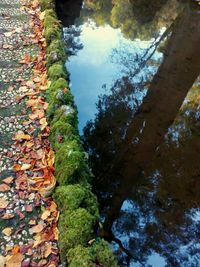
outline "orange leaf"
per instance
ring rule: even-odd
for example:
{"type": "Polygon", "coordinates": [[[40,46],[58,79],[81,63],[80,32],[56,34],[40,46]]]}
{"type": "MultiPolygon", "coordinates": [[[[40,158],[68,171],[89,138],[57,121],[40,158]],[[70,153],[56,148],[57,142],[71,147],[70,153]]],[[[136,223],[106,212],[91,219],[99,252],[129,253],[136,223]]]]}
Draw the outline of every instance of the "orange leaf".
{"type": "Polygon", "coordinates": [[[2,184],[0,184],[0,192],[6,192],[10,190],[10,186],[4,183],[2,184]]]}
{"type": "Polygon", "coordinates": [[[11,184],[13,182],[14,178],[12,177],[8,177],[4,179],[3,182],[7,184],[11,184]]]}

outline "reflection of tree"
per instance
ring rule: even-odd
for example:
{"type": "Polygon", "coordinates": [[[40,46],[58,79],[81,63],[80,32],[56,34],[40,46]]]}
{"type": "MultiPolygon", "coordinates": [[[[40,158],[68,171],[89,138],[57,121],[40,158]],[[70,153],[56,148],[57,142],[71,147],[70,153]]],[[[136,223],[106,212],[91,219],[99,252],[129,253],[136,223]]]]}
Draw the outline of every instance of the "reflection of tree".
{"type": "Polygon", "coordinates": [[[80,12],[82,7],[83,0],[55,0],[57,12],[57,14],[60,20],[61,20],[64,27],[68,27],[74,24],[76,18],[77,18],[80,16],[80,12]]]}
{"type": "Polygon", "coordinates": [[[70,26],[72,27],[64,28],[63,31],[64,37],[64,41],[66,46],[67,54],[68,56],[75,55],[79,50],[83,49],[83,45],[80,40],[81,28],[82,27],[76,26],[70,26]]]}
{"type": "Polygon", "coordinates": [[[187,266],[195,266],[195,260],[187,257],[192,257],[197,248],[193,243],[187,248],[188,252],[184,256],[178,248],[182,245],[187,245],[191,241],[197,242],[198,222],[193,224],[190,218],[185,216],[189,210],[199,207],[200,196],[198,191],[200,172],[197,159],[199,155],[199,124],[197,115],[190,105],[184,112],[184,123],[177,121],[170,130],[167,143],[159,148],[169,127],[173,122],[188,91],[199,74],[200,70],[200,23],[198,11],[190,9],[188,5],[178,19],[165,50],[166,54],[158,71],[151,83],[144,102],[136,113],[137,101],[135,95],[140,85],[133,85],[127,77],[116,83],[111,96],[104,96],[99,102],[98,108],[99,112],[94,123],[90,122],[85,130],[85,144],[90,156],[94,173],[97,179],[93,180],[103,208],[109,203],[111,207],[106,213],[105,227],[105,236],[110,233],[112,238],[111,228],[120,234],[129,233],[129,241],[123,244],[140,262],[144,262],[152,249],[167,258],[168,266],[183,266],[180,262],[185,262],[187,266]],[[122,205],[127,198],[134,205],[127,211],[121,210],[122,205]],[[179,129],[179,146],[173,141],[175,129],[179,129]],[[142,171],[146,167],[146,174],[142,171]],[[115,227],[111,227],[115,221],[115,227]],[[150,166],[150,161],[154,159],[150,166]],[[149,163],[149,168],[145,166],[149,163]],[[190,122],[188,130],[188,121],[190,122]],[[155,159],[156,150],[157,154],[155,159]]]}
{"type": "Polygon", "coordinates": [[[85,8],[83,9],[82,16],[87,20],[88,15],[99,25],[109,24],[113,27],[120,28],[125,37],[132,39],[139,38],[143,40],[147,40],[150,39],[164,27],[168,28],[175,18],[180,10],[181,6],[177,0],[157,0],[153,1],[145,0],[108,0],[101,0],[95,1],[91,0],[87,0],[85,3],[85,8]]]}

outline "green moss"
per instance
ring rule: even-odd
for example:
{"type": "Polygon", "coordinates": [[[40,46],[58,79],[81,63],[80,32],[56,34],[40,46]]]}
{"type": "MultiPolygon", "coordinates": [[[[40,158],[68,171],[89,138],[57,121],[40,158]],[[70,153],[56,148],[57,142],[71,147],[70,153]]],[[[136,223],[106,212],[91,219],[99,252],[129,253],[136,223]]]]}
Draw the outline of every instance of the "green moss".
{"type": "Polygon", "coordinates": [[[54,26],[47,28],[45,28],[44,35],[48,46],[53,40],[61,39],[61,34],[60,27],[55,25],[54,26]]]}
{"type": "Polygon", "coordinates": [[[51,81],[54,81],[60,78],[68,79],[67,78],[67,74],[64,64],[61,62],[56,62],[58,63],[54,63],[50,68],[49,66],[48,72],[48,76],[51,81]]]}
{"type": "Polygon", "coordinates": [[[68,266],[71,267],[87,266],[96,267],[97,264],[102,266],[105,267],[118,267],[117,262],[112,252],[111,251],[107,242],[103,240],[98,240],[90,247],[84,247],[79,245],[73,249],[70,249],[67,254],[67,258],[68,266]]]}
{"type": "Polygon", "coordinates": [[[66,56],[65,47],[63,41],[58,39],[59,40],[53,40],[46,50],[47,55],[49,55],[51,52],[56,51],[57,51],[62,54],[62,57],[65,58],[66,56]]]}
{"type": "Polygon", "coordinates": [[[76,140],[78,141],[79,140],[78,131],[75,130],[73,126],[67,123],[64,123],[60,121],[58,121],[51,127],[50,141],[55,151],[56,151],[65,143],[69,141],[76,140]]]}
{"type": "Polygon", "coordinates": [[[83,180],[82,174],[87,167],[86,165],[84,152],[80,149],[80,144],[76,141],[75,140],[63,145],[57,152],[56,161],[55,159],[56,175],[57,179],[60,184],[64,184],[75,183],[81,181],[82,178],[83,180]]]}
{"type": "Polygon", "coordinates": [[[68,116],[71,113],[76,113],[76,110],[74,106],[74,98],[69,89],[68,90],[68,85],[65,79],[61,78],[51,84],[50,89],[49,87],[47,98],[49,103],[48,116],[51,119],[54,115],[56,110],[60,108],[64,111],[65,109],[68,116]]]}
{"type": "Polygon", "coordinates": [[[55,192],[54,197],[61,211],[70,210],[72,211],[81,207],[81,208],[85,208],[89,213],[93,214],[96,218],[97,219],[99,219],[98,206],[97,199],[95,195],[91,192],[90,187],[88,184],[88,188],[79,184],[74,184],[76,185],[60,186],[58,187],[55,192]]]}
{"type": "Polygon", "coordinates": [[[118,265],[115,257],[109,246],[109,245],[105,240],[101,239],[99,239],[99,241],[94,243],[92,247],[90,249],[91,253],[96,256],[96,261],[104,267],[118,267],[118,265]]]}
{"type": "Polygon", "coordinates": [[[72,109],[71,112],[66,111],[67,107],[65,106],[62,107],[58,109],[56,109],[54,114],[50,114],[48,111],[48,116],[51,121],[51,126],[52,126],[59,120],[63,123],[68,123],[74,127],[76,129],[78,129],[78,124],[77,111],[76,109],[72,109]]]}
{"type": "Polygon", "coordinates": [[[91,215],[88,211],[82,208],[80,208],[73,211],[67,211],[63,212],[60,216],[59,223],[60,232],[61,232],[59,243],[61,252],[62,255],[66,255],[66,254],[68,250],[77,246],[77,244],[83,245],[87,245],[88,241],[94,238],[94,230],[93,230],[97,222],[95,216],[91,215]]]}
{"type": "Polygon", "coordinates": [[[54,0],[39,0],[40,6],[42,11],[44,11],[48,9],[54,9],[55,11],[55,5],[54,0]]]}
{"type": "MultiPolygon", "coordinates": [[[[96,263],[94,261],[94,256],[89,249],[79,245],[75,248],[74,249],[70,249],[68,253],[67,254],[67,258],[68,266],[71,267],[96,267],[96,263]]],[[[110,267],[112,267],[111,265],[110,267]]]]}
{"type": "Polygon", "coordinates": [[[60,23],[57,18],[55,11],[52,9],[48,9],[45,11],[44,22],[44,27],[47,28],[53,27],[54,25],[57,26],[61,27],[60,23]]]}

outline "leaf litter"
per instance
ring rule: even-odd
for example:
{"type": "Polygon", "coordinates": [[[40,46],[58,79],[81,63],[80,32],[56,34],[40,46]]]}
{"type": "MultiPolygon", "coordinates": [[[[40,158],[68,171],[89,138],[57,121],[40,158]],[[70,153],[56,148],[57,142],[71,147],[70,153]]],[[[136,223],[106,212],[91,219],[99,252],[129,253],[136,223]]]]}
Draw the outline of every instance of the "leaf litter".
{"type": "MultiPolygon", "coordinates": [[[[59,257],[58,240],[59,233],[57,225],[59,214],[57,207],[50,196],[56,184],[54,173],[54,166],[55,156],[52,150],[48,139],[50,131],[45,115],[48,105],[41,93],[48,88],[47,73],[45,63],[45,53],[44,49],[46,45],[42,34],[43,30],[42,20],[45,14],[41,13],[37,0],[32,1],[25,1],[22,9],[26,11],[31,20],[30,24],[33,32],[28,38],[24,38],[24,46],[35,44],[40,47],[40,53],[35,57],[27,54],[18,62],[22,65],[25,65],[33,70],[33,74],[28,81],[18,77],[17,82],[20,86],[20,90],[21,95],[17,97],[16,102],[26,101],[26,108],[21,112],[28,115],[28,120],[22,122],[22,126],[27,126],[26,130],[20,130],[13,135],[13,139],[17,153],[13,155],[14,167],[13,165],[14,176],[10,176],[5,178],[0,185],[0,216],[2,221],[9,222],[5,225],[11,225],[2,229],[3,243],[1,247],[0,266],[16,267],[24,266],[22,267],[31,266],[36,267],[49,266],[54,267],[59,265],[60,261],[59,257]],[[16,221],[17,225],[12,225],[12,219],[16,221]]],[[[11,37],[15,34],[23,34],[23,28],[14,28],[12,31],[4,33],[5,37],[11,37]]],[[[13,45],[4,44],[2,49],[8,49],[13,50],[13,45]]],[[[10,85],[8,91],[14,91],[14,86],[10,85]]]]}

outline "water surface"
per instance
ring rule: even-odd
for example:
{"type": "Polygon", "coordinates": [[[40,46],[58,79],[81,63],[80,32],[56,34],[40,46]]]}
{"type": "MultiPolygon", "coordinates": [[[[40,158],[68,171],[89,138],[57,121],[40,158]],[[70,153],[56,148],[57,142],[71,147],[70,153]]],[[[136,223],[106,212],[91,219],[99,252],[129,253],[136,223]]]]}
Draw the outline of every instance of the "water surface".
{"type": "Polygon", "coordinates": [[[66,64],[71,76],[71,85],[79,112],[79,126],[85,148],[89,155],[89,162],[94,175],[93,188],[99,199],[103,229],[98,232],[109,241],[118,258],[120,266],[141,267],[156,267],[173,266],[196,267],[200,266],[200,166],[199,162],[200,156],[200,85],[199,81],[200,67],[200,9],[196,1],[156,0],[150,3],[146,0],[129,1],[113,0],[74,1],[69,4],[73,13],[63,15],[65,24],[64,33],[69,59],[66,64]]]}

